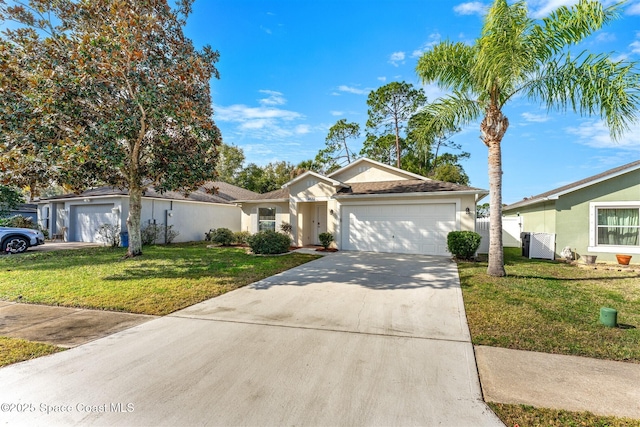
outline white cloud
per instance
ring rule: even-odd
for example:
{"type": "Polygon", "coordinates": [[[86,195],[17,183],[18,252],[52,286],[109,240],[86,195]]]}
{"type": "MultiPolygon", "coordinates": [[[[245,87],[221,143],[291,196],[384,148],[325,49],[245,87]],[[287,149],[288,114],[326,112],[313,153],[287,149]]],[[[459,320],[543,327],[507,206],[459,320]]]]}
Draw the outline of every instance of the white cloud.
{"type": "Polygon", "coordinates": [[[306,117],[300,113],[277,107],[287,102],[282,93],[268,90],[261,90],[260,93],[268,95],[268,98],[258,99],[260,106],[249,106],[242,104],[236,104],[228,106],[214,106],[214,120],[221,123],[225,122],[234,125],[233,132],[237,135],[266,141],[289,138],[298,135],[308,134],[311,130],[309,125],[298,123],[306,117]]]}
{"type": "Polygon", "coordinates": [[[640,15],[640,2],[638,2],[630,4],[626,10],[626,14],[631,15],[640,15]]]}
{"type": "Polygon", "coordinates": [[[441,39],[441,35],[437,32],[429,35],[428,41],[423,44],[420,48],[413,51],[411,57],[416,58],[422,56],[425,52],[429,50],[439,43],[440,43],[441,39]]]}
{"type": "Polygon", "coordinates": [[[604,32],[600,33],[596,36],[596,41],[599,42],[608,42],[615,41],[616,39],[616,35],[612,33],[604,32]]]}
{"type": "Polygon", "coordinates": [[[540,123],[546,122],[551,119],[548,115],[544,114],[534,114],[526,112],[521,114],[521,116],[525,121],[529,122],[540,123]]]}
{"type": "Polygon", "coordinates": [[[341,85],[338,87],[338,91],[343,92],[345,92],[360,95],[368,95],[370,91],[371,93],[372,88],[366,88],[362,89],[355,87],[345,85],[341,85]]]}
{"type": "Polygon", "coordinates": [[[344,115],[344,112],[342,111],[330,111],[330,114],[333,116],[340,116],[344,115]]]}
{"type": "Polygon", "coordinates": [[[405,58],[405,52],[399,51],[391,54],[388,62],[394,66],[396,67],[400,64],[397,63],[402,63],[403,65],[405,58]]]}
{"type": "Polygon", "coordinates": [[[377,81],[378,80],[382,82],[384,82],[388,79],[384,76],[380,76],[382,77],[377,77],[377,81]]]}
{"type": "Polygon", "coordinates": [[[295,127],[294,132],[297,135],[302,135],[307,134],[311,132],[311,129],[309,125],[305,124],[300,124],[295,127]]]}
{"type": "Polygon", "coordinates": [[[578,2],[578,0],[530,0],[528,3],[531,13],[534,18],[542,18],[548,15],[556,9],[562,6],[570,6],[578,2]]]}
{"type": "Polygon", "coordinates": [[[268,95],[268,97],[259,100],[261,105],[283,105],[286,103],[286,99],[284,98],[282,93],[276,91],[268,90],[259,90],[259,92],[268,95]]]}
{"type": "Polygon", "coordinates": [[[635,53],[640,54],[640,41],[637,40],[633,42],[628,46],[630,47],[632,52],[635,53]]]}
{"type": "Polygon", "coordinates": [[[261,25],[260,28],[261,30],[270,35],[272,34],[272,30],[268,28],[261,25]]]}
{"type": "Polygon", "coordinates": [[[619,141],[613,141],[610,136],[609,130],[602,121],[592,120],[582,122],[579,127],[568,127],[564,129],[569,133],[576,136],[578,143],[594,148],[610,148],[631,151],[640,151],[640,124],[632,125],[631,129],[625,133],[619,141]]]}
{"type": "MultiPolygon", "coordinates": [[[[530,0],[527,2],[532,16],[535,18],[542,18],[548,16],[552,12],[563,5],[568,7],[572,6],[578,2],[578,0],[530,0]]],[[[601,1],[605,7],[610,5],[616,2],[616,0],[601,0],[601,1]]]]}
{"type": "Polygon", "coordinates": [[[470,15],[474,14],[483,15],[487,9],[486,5],[480,2],[465,2],[467,3],[462,3],[454,7],[453,9],[456,14],[463,15],[470,15]]]}
{"type": "Polygon", "coordinates": [[[437,98],[441,98],[447,95],[449,93],[442,89],[436,84],[431,83],[431,84],[422,85],[422,88],[426,95],[429,103],[437,99],[437,98]]]}

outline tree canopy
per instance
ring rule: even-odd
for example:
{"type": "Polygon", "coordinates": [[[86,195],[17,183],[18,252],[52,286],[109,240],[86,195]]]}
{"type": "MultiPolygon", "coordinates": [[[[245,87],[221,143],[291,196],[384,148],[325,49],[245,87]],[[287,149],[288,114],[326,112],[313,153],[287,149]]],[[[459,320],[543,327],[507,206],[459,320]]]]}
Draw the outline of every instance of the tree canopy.
{"type": "Polygon", "coordinates": [[[422,89],[417,89],[405,82],[392,82],[369,93],[367,101],[368,108],[367,135],[367,141],[372,145],[379,144],[381,149],[385,150],[389,143],[387,135],[394,135],[396,167],[401,168],[402,147],[401,134],[410,118],[426,103],[427,99],[422,89]]]}
{"type": "MultiPolygon", "coordinates": [[[[129,189],[130,206],[127,221],[129,236],[129,256],[141,255],[140,222],[141,196],[147,186],[152,185],[159,191],[175,190],[187,193],[214,177],[220,134],[213,121],[209,80],[219,76],[215,66],[219,54],[208,46],[198,50],[182,31],[192,6],[192,0],[180,0],[173,10],[165,0],[48,1],[44,0],[13,1],[13,7],[0,0],[0,19],[19,23],[19,29],[4,29],[0,44],[3,66],[2,89],[11,95],[0,100],[0,129],[3,152],[0,162],[2,174],[17,174],[25,163],[39,163],[50,175],[46,177],[79,190],[98,184],[107,184],[129,189]],[[17,152],[29,154],[30,158],[16,159],[17,152]]],[[[37,175],[36,171],[27,173],[30,179],[37,175]]]]}
{"type": "Polygon", "coordinates": [[[540,21],[529,17],[526,1],[520,0],[510,4],[505,0],[494,0],[485,18],[479,38],[471,45],[446,41],[435,46],[420,57],[416,70],[424,83],[437,82],[441,88],[450,90],[451,94],[430,104],[425,109],[429,118],[422,123],[425,133],[440,134],[445,130],[468,124],[481,117],[480,137],[489,150],[490,218],[491,224],[488,275],[505,276],[502,243],[502,167],[501,142],[509,126],[509,122],[502,109],[512,99],[519,97],[543,104],[551,111],[573,110],[583,115],[598,115],[609,128],[613,139],[619,138],[637,119],[639,81],[635,63],[613,60],[608,54],[593,54],[586,51],[575,53],[571,49],[618,16],[619,4],[605,8],[600,1],[582,0],[570,7],[562,6],[540,21]]]}

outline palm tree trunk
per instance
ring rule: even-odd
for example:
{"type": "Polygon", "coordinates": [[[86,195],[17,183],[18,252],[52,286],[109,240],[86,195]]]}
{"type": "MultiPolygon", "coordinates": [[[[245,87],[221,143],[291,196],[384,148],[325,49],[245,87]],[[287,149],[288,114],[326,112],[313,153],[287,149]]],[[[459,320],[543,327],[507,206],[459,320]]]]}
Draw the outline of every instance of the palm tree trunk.
{"type": "Polygon", "coordinates": [[[502,175],[501,148],[501,142],[509,124],[508,119],[504,116],[499,108],[495,106],[490,106],[481,125],[482,139],[488,147],[489,188],[490,192],[490,233],[489,256],[487,274],[491,276],[501,277],[505,276],[502,234],[502,175]]]}

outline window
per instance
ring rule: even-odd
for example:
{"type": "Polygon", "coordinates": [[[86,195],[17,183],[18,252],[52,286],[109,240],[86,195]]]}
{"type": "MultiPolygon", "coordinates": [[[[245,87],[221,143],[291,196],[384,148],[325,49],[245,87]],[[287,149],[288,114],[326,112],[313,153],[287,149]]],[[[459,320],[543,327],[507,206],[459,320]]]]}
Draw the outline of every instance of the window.
{"type": "Polygon", "coordinates": [[[275,231],[276,215],[276,208],[258,208],[258,230],[261,231],[270,230],[275,231]]]}
{"type": "Polygon", "coordinates": [[[597,237],[596,241],[598,246],[603,245],[628,246],[640,246],[640,208],[597,208],[597,237]]]}
{"type": "Polygon", "coordinates": [[[589,251],[611,253],[621,253],[640,254],[640,202],[630,201],[628,202],[594,202],[590,203],[590,222],[589,251]]]}

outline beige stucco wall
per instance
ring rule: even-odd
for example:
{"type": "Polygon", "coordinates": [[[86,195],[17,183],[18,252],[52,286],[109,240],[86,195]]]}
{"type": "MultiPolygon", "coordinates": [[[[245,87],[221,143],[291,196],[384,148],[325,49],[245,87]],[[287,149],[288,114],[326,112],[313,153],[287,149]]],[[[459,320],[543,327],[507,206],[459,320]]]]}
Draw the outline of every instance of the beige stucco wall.
{"type": "Polygon", "coordinates": [[[338,174],[330,176],[332,178],[344,183],[376,182],[404,180],[409,178],[404,174],[386,169],[384,170],[373,164],[364,162],[360,165],[354,166],[338,174]]]}
{"type": "Polygon", "coordinates": [[[241,208],[241,213],[240,226],[242,231],[247,231],[253,234],[258,231],[258,208],[262,207],[267,208],[276,208],[276,231],[280,231],[280,227],[283,222],[290,223],[289,202],[279,202],[257,201],[255,202],[243,202],[241,208]]]}
{"type": "Polygon", "coordinates": [[[293,199],[300,200],[314,200],[318,198],[328,198],[335,194],[336,190],[334,186],[313,176],[311,176],[306,179],[303,179],[295,183],[289,187],[290,191],[290,195],[293,199]]]}

